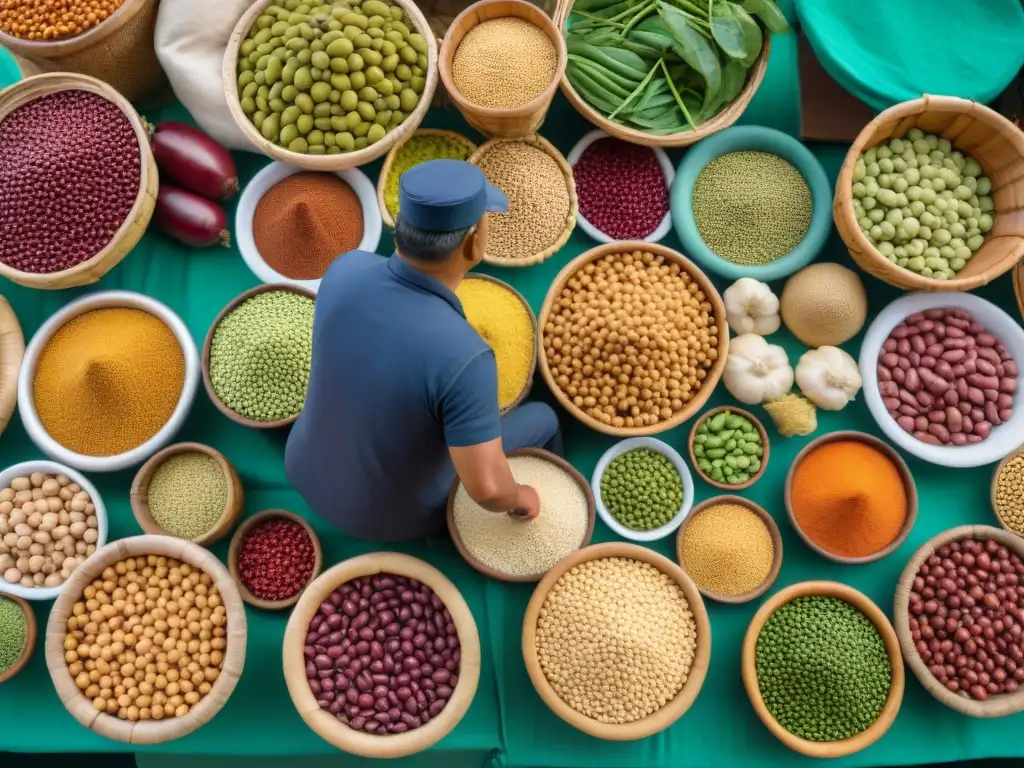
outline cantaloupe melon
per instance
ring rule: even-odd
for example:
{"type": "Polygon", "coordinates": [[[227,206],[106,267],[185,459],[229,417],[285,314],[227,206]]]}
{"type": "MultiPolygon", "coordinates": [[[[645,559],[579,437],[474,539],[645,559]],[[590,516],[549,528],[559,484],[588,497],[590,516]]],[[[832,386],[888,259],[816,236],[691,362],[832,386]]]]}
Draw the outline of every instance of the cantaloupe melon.
{"type": "Polygon", "coordinates": [[[817,263],[806,267],[788,279],[780,300],[780,312],[783,323],[803,343],[814,348],[827,345],[837,346],[855,336],[864,325],[867,313],[867,299],[864,286],[859,276],[850,269],[835,263],[817,263]]]}

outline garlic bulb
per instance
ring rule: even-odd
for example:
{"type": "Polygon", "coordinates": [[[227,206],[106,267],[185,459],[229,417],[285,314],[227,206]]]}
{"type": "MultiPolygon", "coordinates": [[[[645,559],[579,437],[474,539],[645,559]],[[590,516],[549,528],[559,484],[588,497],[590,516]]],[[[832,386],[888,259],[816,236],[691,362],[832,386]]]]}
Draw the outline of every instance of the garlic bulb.
{"type": "Polygon", "coordinates": [[[767,284],[748,277],[739,279],[723,292],[723,298],[727,314],[728,323],[736,334],[747,334],[751,333],[763,336],[773,333],[779,329],[781,323],[780,314],[780,302],[767,284]]]}
{"type": "Polygon", "coordinates": [[[862,379],[856,362],[845,350],[832,346],[823,346],[815,350],[811,350],[802,355],[796,368],[795,375],[796,382],[802,393],[819,407],[825,410],[839,411],[855,398],[862,385],[862,379]]]}
{"type": "Polygon", "coordinates": [[[728,391],[740,402],[753,405],[778,398],[788,393],[794,382],[794,373],[785,351],[781,346],[768,344],[763,337],[753,334],[744,334],[730,341],[728,356],[723,374],[723,380],[728,391]]]}

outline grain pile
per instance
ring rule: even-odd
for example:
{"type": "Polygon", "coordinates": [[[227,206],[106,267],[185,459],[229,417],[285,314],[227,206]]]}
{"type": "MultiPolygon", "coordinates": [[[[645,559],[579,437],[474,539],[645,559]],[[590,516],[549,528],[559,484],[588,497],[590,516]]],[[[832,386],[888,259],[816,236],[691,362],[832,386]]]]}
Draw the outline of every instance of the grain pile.
{"type": "Polygon", "coordinates": [[[220,465],[213,457],[201,452],[187,452],[172,456],[159,466],[152,476],[148,492],[149,509],[154,521],[168,533],[189,540],[199,540],[214,527],[226,510],[228,498],[228,481],[220,465]]]}
{"type": "Polygon", "coordinates": [[[716,594],[733,597],[753,591],[763,583],[771,570],[775,556],[773,540],[767,525],[758,515],[744,505],[731,503],[720,503],[704,509],[686,525],[679,548],[680,564],[700,589],[716,594]]]}
{"type": "Polygon", "coordinates": [[[500,109],[515,109],[528,103],[541,94],[551,83],[554,78],[558,60],[556,48],[545,32],[524,18],[506,17],[484,21],[469,31],[458,46],[452,61],[452,78],[457,89],[464,98],[478,106],[500,109]]]}

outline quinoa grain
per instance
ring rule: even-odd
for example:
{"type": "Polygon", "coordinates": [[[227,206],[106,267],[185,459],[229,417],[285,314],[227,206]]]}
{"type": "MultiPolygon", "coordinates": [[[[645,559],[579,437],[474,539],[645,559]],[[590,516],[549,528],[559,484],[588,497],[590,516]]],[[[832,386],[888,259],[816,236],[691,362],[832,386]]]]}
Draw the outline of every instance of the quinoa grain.
{"type": "Polygon", "coordinates": [[[683,533],[679,554],[681,566],[701,589],[725,596],[741,595],[757,589],[769,575],[774,562],[774,544],[768,526],[750,509],[739,504],[721,503],[704,509],[688,523],[683,533]]]}
{"type": "Polygon", "coordinates": [[[500,109],[515,109],[528,103],[541,94],[551,83],[554,78],[558,59],[555,46],[544,31],[523,18],[505,17],[484,21],[469,31],[456,49],[452,64],[452,78],[457,89],[464,98],[478,106],[500,109]]]}

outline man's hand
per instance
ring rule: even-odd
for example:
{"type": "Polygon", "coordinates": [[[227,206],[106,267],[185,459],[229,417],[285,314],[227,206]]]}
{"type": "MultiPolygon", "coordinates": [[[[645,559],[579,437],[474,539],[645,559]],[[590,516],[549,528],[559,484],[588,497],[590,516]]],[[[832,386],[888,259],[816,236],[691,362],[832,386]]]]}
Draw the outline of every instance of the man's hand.
{"type": "Polygon", "coordinates": [[[519,520],[525,521],[534,519],[538,517],[540,513],[540,499],[538,493],[533,487],[526,485],[518,485],[518,498],[516,507],[508,512],[509,516],[519,520]]]}

